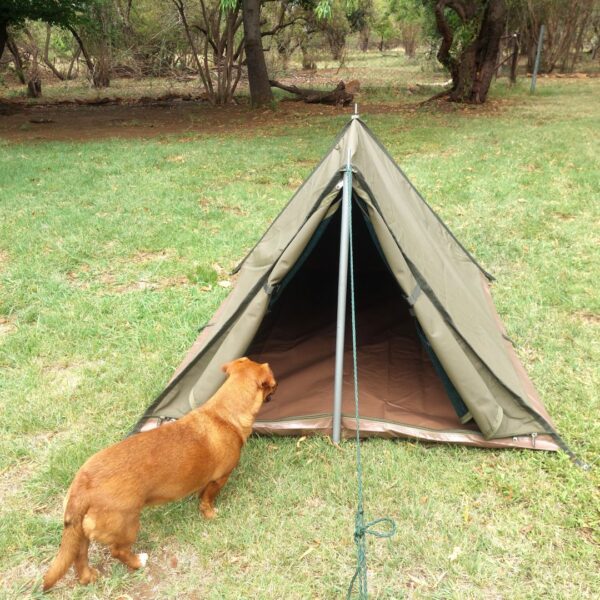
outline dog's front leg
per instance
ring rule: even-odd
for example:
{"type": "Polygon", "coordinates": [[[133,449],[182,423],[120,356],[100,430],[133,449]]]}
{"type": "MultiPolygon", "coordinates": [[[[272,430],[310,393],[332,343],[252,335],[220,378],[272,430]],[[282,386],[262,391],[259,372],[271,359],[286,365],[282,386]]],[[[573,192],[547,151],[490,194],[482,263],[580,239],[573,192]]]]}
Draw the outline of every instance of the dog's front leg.
{"type": "Polygon", "coordinates": [[[226,483],[230,475],[230,472],[224,476],[214,481],[209,483],[200,495],[199,509],[206,519],[212,519],[216,517],[216,511],[214,507],[214,502],[221,489],[226,483]]]}

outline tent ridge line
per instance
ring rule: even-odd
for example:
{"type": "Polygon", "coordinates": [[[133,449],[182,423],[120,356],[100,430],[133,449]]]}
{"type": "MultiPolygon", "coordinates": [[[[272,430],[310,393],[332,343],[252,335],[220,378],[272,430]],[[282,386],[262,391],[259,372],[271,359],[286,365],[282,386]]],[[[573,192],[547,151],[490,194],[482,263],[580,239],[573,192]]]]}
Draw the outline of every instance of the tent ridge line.
{"type": "Polygon", "coordinates": [[[199,352],[174,379],[170,382],[159,396],[154,400],[134,426],[128,435],[136,432],[143,421],[152,416],[152,412],[160,403],[189,371],[205,354],[210,349],[221,332],[227,329],[235,320],[243,309],[245,309],[250,301],[267,281],[270,275],[283,254],[310,218],[317,210],[325,198],[335,187],[337,179],[337,174],[330,181],[309,212],[306,216],[301,226],[280,253],[276,260],[274,260],[269,270],[260,278],[234,312],[221,328],[214,332],[211,338],[199,352]]]}
{"type": "Polygon", "coordinates": [[[496,279],[492,274],[482,267],[472,254],[470,253],[456,237],[437,213],[419,192],[411,181],[380,141],[363,121],[360,118],[359,121],[367,133],[377,145],[390,160],[398,172],[399,172],[419,198],[429,210],[440,224],[455,242],[463,251],[468,257],[486,277],[490,281],[495,281],[496,279]]]}

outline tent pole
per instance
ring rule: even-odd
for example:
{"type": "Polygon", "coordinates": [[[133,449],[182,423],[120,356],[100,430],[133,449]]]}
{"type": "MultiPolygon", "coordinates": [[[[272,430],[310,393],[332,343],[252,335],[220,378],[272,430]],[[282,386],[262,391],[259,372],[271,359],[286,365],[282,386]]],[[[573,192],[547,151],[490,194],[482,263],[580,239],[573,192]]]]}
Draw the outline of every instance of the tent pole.
{"type": "Polygon", "coordinates": [[[340,246],[338,280],[338,292],[336,338],[335,372],[332,439],[335,444],[340,443],[341,433],[342,392],[344,360],[344,347],[346,312],[347,284],[349,241],[349,229],[351,225],[349,218],[349,209],[352,193],[352,169],[350,161],[350,151],[349,149],[347,162],[343,177],[342,211],[341,218],[340,246]]]}

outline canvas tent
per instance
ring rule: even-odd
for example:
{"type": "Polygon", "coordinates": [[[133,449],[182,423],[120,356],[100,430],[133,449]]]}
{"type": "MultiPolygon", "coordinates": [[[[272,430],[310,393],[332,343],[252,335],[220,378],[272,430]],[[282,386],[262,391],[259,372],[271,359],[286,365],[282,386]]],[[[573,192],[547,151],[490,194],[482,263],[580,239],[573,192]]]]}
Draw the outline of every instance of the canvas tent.
{"type": "MultiPolygon", "coordinates": [[[[488,288],[488,276],[430,208],[365,124],[353,117],[329,151],[238,268],[235,287],[197,339],[169,383],[136,425],[135,431],[148,429],[177,418],[205,402],[225,380],[219,366],[242,355],[270,364],[280,384],[273,401],[263,406],[254,429],[263,433],[289,435],[313,432],[331,433],[336,332],[336,318],[343,173],[347,162],[351,165],[352,234],[355,264],[361,434],[394,437],[406,437],[491,447],[507,446],[553,450],[564,446],[534,388],[517,357],[494,308],[488,288]]],[[[343,436],[355,435],[351,349],[346,335],[341,424],[343,436]]]]}

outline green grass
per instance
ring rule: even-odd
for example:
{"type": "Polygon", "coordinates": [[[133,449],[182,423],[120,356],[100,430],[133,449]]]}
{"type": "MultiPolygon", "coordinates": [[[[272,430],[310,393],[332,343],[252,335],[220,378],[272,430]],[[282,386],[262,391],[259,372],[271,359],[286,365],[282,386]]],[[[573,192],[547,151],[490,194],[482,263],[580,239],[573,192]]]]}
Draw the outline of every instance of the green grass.
{"type": "MultiPolygon", "coordinates": [[[[215,134],[77,143],[0,144],[0,598],[38,597],[41,576],[60,541],[62,496],[79,465],[93,452],[122,437],[164,385],[203,324],[228,292],[218,283],[247,252],[329,146],[346,117],[311,117],[215,134]]],[[[499,311],[560,432],[582,458],[593,464],[600,452],[598,415],[600,303],[598,293],[599,174],[597,81],[540,81],[536,97],[498,85],[485,109],[432,106],[370,116],[368,103],[360,111],[413,182],[479,261],[499,279],[492,289],[499,311]]],[[[399,532],[392,540],[367,540],[372,599],[595,598],[600,590],[598,464],[588,473],[573,466],[564,454],[484,450],[401,441],[370,440],[363,444],[367,517],[393,516],[399,532]]],[[[219,517],[211,523],[199,518],[195,499],[189,499],[145,512],[137,548],[150,554],[150,568],[134,575],[94,547],[91,560],[104,572],[95,586],[77,587],[71,575],[52,592],[55,598],[123,598],[294,599],[343,597],[354,567],[355,454],[352,441],[336,449],[324,439],[251,438],[238,469],[218,500],[219,517]]]]}

